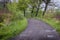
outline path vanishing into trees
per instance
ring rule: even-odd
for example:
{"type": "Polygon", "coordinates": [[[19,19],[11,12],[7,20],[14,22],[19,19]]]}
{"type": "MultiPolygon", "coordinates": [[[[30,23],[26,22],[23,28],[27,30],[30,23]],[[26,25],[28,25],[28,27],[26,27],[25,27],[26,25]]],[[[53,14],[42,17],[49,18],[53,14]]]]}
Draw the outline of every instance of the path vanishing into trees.
{"type": "Polygon", "coordinates": [[[53,29],[50,25],[46,23],[41,20],[30,18],[32,19],[28,19],[28,25],[27,29],[20,34],[15,37],[11,38],[10,40],[59,40],[59,36],[55,29],[53,29]]]}

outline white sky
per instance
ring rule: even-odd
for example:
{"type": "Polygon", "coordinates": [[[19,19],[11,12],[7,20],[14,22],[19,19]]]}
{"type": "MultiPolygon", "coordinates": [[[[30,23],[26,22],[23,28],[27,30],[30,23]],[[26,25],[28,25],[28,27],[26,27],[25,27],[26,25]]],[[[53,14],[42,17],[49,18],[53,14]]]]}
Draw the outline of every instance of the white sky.
{"type": "MultiPolygon", "coordinates": [[[[55,9],[60,8],[60,0],[52,0],[50,1],[54,2],[57,7],[55,7],[55,9]]],[[[45,3],[44,5],[44,2],[41,6],[44,8],[41,10],[44,10],[45,3]]],[[[48,6],[48,10],[50,8],[54,8],[52,6],[48,6]]]]}
{"type": "MultiPolygon", "coordinates": [[[[13,2],[15,0],[10,0],[13,2]]],[[[18,2],[18,0],[15,1],[18,2]]]]}
{"type": "Polygon", "coordinates": [[[56,0],[54,1],[58,3],[56,3],[59,8],[60,6],[60,0],[56,0]]]}
{"type": "Polygon", "coordinates": [[[60,0],[53,0],[56,2],[60,2],[60,0]]]}

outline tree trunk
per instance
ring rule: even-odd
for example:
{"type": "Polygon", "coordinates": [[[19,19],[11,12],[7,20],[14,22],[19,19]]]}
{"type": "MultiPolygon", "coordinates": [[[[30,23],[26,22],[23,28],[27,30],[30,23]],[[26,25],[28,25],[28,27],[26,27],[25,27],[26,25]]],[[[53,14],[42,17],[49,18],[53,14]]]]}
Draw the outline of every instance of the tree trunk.
{"type": "Polygon", "coordinates": [[[39,3],[37,8],[36,15],[34,16],[38,16],[39,8],[40,7],[40,3],[39,3]]]}
{"type": "Polygon", "coordinates": [[[25,15],[25,8],[24,10],[24,17],[25,15]]]}
{"type": "Polygon", "coordinates": [[[48,4],[46,4],[43,14],[43,16],[44,16],[48,6],[48,4]]]}
{"type": "Polygon", "coordinates": [[[34,16],[38,16],[39,8],[37,8],[36,15],[34,16]]]}
{"type": "Polygon", "coordinates": [[[32,13],[33,15],[34,9],[34,5],[32,8],[31,14],[31,18],[33,16],[32,13]]]}

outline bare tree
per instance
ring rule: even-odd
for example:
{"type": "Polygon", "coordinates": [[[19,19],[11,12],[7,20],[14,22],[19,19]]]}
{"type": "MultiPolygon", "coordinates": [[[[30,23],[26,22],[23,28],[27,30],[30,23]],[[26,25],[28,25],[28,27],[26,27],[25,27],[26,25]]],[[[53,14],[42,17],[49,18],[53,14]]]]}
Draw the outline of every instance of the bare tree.
{"type": "Polygon", "coordinates": [[[43,1],[45,4],[45,8],[43,13],[43,17],[44,16],[47,9],[48,5],[49,4],[51,0],[43,0],[43,1]]]}

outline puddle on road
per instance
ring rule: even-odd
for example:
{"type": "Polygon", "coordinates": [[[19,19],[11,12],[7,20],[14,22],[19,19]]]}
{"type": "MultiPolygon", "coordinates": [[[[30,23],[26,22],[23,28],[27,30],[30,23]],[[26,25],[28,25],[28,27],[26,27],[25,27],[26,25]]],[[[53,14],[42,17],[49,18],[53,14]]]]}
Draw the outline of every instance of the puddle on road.
{"type": "Polygon", "coordinates": [[[48,38],[52,38],[56,36],[53,35],[47,35],[48,38]]]}
{"type": "Polygon", "coordinates": [[[45,30],[45,32],[56,32],[56,30],[45,30]]]}

